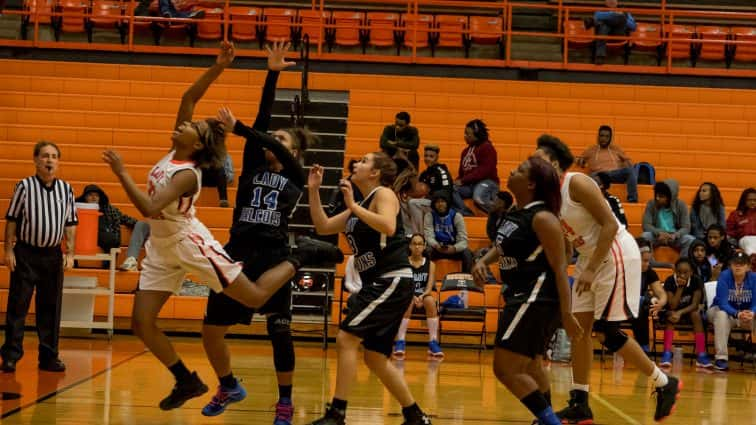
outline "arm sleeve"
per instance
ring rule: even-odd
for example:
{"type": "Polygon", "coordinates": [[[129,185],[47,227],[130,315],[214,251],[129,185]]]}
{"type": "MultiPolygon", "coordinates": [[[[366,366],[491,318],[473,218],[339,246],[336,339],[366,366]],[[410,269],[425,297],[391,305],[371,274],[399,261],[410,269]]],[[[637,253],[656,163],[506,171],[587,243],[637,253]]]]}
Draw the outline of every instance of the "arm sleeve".
{"type": "Polygon", "coordinates": [[[67,184],[68,193],[67,197],[69,200],[69,204],[67,210],[68,210],[68,214],[66,218],[65,226],[74,226],[78,224],[78,217],[76,208],[75,203],[75,198],[72,187],[67,184]]]}
{"type": "Polygon", "coordinates": [[[242,170],[242,174],[249,172],[260,166],[265,164],[263,148],[270,150],[283,165],[283,169],[282,173],[291,179],[293,183],[299,187],[304,187],[304,173],[301,165],[296,158],[294,158],[290,151],[277,140],[268,134],[246,126],[237,120],[234,130],[234,134],[245,137],[244,162],[242,170]]]}
{"type": "Polygon", "coordinates": [[[436,239],[435,234],[433,223],[433,217],[431,212],[426,212],[424,218],[424,232],[427,244],[433,248],[438,248],[440,245],[436,239]]]}
{"type": "Polygon", "coordinates": [[[497,155],[496,151],[490,143],[484,143],[476,153],[476,157],[479,164],[461,179],[464,184],[471,184],[488,178],[492,178],[496,173],[497,155]]]}
{"type": "Polygon", "coordinates": [[[272,109],[275,98],[275,94],[277,82],[280,72],[269,70],[266,76],[257,116],[252,127],[256,130],[263,132],[268,132],[272,114],[272,109]]]}
{"type": "Polygon", "coordinates": [[[456,231],[456,238],[454,246],[455,252],[461,252],[465,250],[468,246],[468,236],[463,216],[458,211],[454,218],[454,224],[456,231]]]}
{"type": "Polygon", "coordinates": [[[724,278],[729,274],[725,273],[721,273],[718,279],[716,291],[716,300],[719,308],[727,313],[729,316],[736,317],[738,312],[734,307],[730,305],[729,300],[729,287],[728,282],[724,278]]]}
{"type": "Polygon", "coordinates": [[[14,221],[18,221],[22,218],[25,206],[25,189],[23,184],[20,182],[16,184],[13,195],[6,214],[6,220],[14,221]]]}

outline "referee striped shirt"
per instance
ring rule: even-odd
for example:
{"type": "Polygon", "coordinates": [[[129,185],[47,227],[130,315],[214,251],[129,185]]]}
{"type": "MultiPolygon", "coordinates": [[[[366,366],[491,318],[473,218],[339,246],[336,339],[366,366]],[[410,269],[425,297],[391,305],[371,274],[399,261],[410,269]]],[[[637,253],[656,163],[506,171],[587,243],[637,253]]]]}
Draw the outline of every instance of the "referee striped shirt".
{"type": "Polygon", "coordinates": [[[64,227],[78,224],[74,195],[71,185],[60,179],[55,179],[50,187],[46,187],[40,178],[35,175],[21,180],[16,186],[5,219],[17,222],[17,240],[36,247],[54,247],[60,245],[64,234],[64,227]]]}

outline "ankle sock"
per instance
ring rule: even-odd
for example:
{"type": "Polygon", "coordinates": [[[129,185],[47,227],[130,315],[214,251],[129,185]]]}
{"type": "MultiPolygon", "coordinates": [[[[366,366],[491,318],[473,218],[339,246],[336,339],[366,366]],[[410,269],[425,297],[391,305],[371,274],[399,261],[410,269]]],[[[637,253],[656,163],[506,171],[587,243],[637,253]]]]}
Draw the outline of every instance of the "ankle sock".
{"type": "Polygon", "coordinates": [[[291,399],[292,395],[292,390],[293,386],[291,385],[280,385],[278,386],[279,392],[279,398],[283,399],[284,398],[291,399]]]}
{"type": "Polygon", "coordinates": [[[174,376],[177,382],[184,382],[188,381],[191,377],[191,373],[181,360],[179,359],[176,363],[168,367],[168,368],[174,376]]]}
{"type": "Polygon", "coordinates": [[[662,387],[668,384],[668,379],[667,375],[662,372],[657,366],[654,366],[654,370],[651,375],[650,377],[654,382],[655,387],[662,387]]]}
{"type": "Polygon", "coordinates": [[[663,344],[665,353],[666,352],[671,352],[672,350],[672,345],[673,341],[674,331],[670,329],[665,329],[664,332],[664,337],[663,344]]]}
{"type": "Polygon", "coordinates": [[[237,384],[237,381],[232,372],[227,375],[219,378],[220,384],[222,386],[225,388],[235,388],[237,384]]]}
{"type": "Polygon", "coordinates": [[[696,332],[694,336],[695,340],[695,350],[696,354],[706,353],[705,352],[705,337],[704,333],[700,332],[696,332]]]}
{"type": "Polygon", "coordinates": [[[421,418],[424,414],[417,404],[418,403],[413,403],[412,405],[402,408],[402,413],[405,419],[409,420],[415,418],[421,418]]]}
{"type": "Polygon", "coordinates": [[[340,411],[345,412],[347,407],[347,401],[342,399],[334,398],[332,399],[331,407],[340,411]]]}

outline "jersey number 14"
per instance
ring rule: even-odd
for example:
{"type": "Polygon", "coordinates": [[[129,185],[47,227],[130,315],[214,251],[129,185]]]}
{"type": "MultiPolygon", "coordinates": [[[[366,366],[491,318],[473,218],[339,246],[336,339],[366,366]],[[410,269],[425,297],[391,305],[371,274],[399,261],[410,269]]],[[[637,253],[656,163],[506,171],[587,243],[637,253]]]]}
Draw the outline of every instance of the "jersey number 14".
{"type": "Polygon", "coordinates": [[[254,188],[253,192],[253,196],[251,202],[251,206],[257,208],[261,207],[261,201],[265,204],[265,208],[269,210],[276,210],[278,201],[279,191],[275,190],[272,190],[263,196],[262,191],[263,188],[258,186],[254,188]]]}

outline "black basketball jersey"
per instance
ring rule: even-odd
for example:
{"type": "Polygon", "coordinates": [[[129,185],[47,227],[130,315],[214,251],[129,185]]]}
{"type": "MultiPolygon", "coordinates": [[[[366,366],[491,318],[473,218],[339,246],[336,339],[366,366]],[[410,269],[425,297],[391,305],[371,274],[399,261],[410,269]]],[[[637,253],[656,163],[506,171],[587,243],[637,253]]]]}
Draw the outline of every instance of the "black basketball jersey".
{"type": "Polygon", "coordinates": [[[231,240],[244,240],[250,243],[269,242],[288,243],[288,219],[292,214],[302,193],[302,189],[293,183],[289,177],[269,170],[264,166],[252,173],[240,175],[231,233],[231,240]]]}
{"type": "Polygon", "coordinates": [[[427,258],[423,258],[423,263],[418,267],[414,267],[410,261],[410,266],[412,270],[414,286],[414,292],[416,295],[424,293],[427,285],[430,268],[430,260],[427,258]]]}
{"type": "Polygon", "coordinates": [[[537,201],[527,205],[523,208],[506,213],[501,222],[496,234],[495,245],[500,255],[499,266],[502,280],[505,284],[504,296],[508,304],[537,301],[558,302],[558,294],[555,282],[555,275],[548,262],[545,253],[533,228],[532,223],[535,214],[546,209],[542,201],[537,201]]]}
{"type": "MultiPolygon", "coordinates": [[[[354,263],[355,269],[360,275],[363,285],[369,285],[382,275],[389,272],[411,267],[408,260],[408,241],[404,234],[400,213],[398,211],[396,221],[396,230],[394,235],[383,234],[372,228],[353,214],[347,220],[345,235],[354,255],[354,263]]],[[[368,209],[377,190],[391,190],[378,188],[370,193],[360,204],[368,209]]]]}

